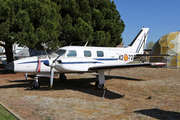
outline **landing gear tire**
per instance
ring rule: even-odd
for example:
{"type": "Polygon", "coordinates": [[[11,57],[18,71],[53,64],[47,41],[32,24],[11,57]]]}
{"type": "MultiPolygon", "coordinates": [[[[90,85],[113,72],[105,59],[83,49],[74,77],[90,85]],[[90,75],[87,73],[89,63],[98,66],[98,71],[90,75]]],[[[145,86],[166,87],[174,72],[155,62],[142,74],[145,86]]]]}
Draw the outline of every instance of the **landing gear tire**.
{"type": "Polygon", "coordinates": [[[60,81],[65,82],[67,79],[65,75],[64,74],[60,74],[60,81]]]}
{"type": "Polygon", "coordinates": [[[33,84],[33,88],[37,89],[40,88],[40,83],[36,81],[34,81],[33,84]]]}
{"type": "Polygon", "coordinates": [[[99,90],[103,89],[104,85],[105,84],[99,84],[99,81],[96,81],[95,88],[96,86],[99,90]]]}

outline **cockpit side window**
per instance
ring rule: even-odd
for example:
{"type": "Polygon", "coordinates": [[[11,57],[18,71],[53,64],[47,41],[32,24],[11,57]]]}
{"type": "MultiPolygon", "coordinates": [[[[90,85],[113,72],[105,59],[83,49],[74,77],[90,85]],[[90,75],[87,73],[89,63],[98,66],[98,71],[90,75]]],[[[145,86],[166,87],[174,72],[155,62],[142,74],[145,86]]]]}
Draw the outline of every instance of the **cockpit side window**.
{"type": "Polygon", "coordinates": [[[97,57],[104,57],[104,55],[103,51],[97,51],[97,57]]]}
{"type": "Polygon", "coordinates": [[[67,57],[76,57],[77,55],[77,54],[75,50],[69,50],[67,54],[67,57]]]}
{"type": "Polygon", "coordinates": [[[91,51],[84,51],[84,56],[87,57],[91,57],[91,51]]]}

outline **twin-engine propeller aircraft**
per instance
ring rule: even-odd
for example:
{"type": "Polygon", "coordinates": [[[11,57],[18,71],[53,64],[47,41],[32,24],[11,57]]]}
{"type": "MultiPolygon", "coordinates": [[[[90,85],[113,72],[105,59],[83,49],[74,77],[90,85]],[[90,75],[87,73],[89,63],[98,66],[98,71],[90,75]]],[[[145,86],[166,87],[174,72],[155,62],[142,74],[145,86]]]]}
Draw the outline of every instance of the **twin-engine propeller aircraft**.
{"type": "Polygon", "coordinates": [[[39,88],[40,86],[38,79],[39,76],[50,76],[50,88],[52,88],[54,74],[60,74],[60,80],[65,82],[66,78],[67,77],[63,74],[66,73],[77,73],[94,72],[98,72],[98,79],[95,85],[98,89],[102,89],[104,87],[105,81],[104,71],[108,69],[123,68],[131,67],[144,66],[152,66],[165,65],[165,63],[155,63],[133,64],[127,64],[133,61],[135,57],[139,57],[143,56],[144,51],[144,47],[145,47],[148,34],[149,28],[142,28],[142,29],[136,37],[132,42],[127,48],[107,47],[99,47],[77,46],[71,46],[63,47],[52,53],[48,55],[35,56],[14,61],[10,63],[6,66],[6,69],[12,70],[15,72],[34,73],[36,74],[35,81],[33,84],[34,88],[39,88]]]}

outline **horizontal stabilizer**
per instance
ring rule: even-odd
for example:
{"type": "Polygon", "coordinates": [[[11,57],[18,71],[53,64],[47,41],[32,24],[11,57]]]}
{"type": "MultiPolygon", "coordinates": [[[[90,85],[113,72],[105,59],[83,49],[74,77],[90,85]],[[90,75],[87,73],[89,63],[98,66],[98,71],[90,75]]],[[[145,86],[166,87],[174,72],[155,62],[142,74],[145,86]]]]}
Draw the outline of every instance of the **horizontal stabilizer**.
{"type": "Polygon", "coordinates": [[[152,49],[144,49],[144,51],[152,51],[152,49]]]}

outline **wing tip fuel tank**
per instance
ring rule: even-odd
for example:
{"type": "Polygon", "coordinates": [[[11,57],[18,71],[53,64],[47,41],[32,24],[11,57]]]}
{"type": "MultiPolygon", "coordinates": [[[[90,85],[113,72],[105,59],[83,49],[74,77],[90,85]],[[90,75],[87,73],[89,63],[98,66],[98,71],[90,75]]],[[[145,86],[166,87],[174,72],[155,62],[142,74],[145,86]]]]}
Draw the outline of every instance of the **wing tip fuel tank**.
{"type": "Polygon", "coordinates": [[[166,63],[151,63],[151,66],[162,66],[166,65],[166,63]]]}

